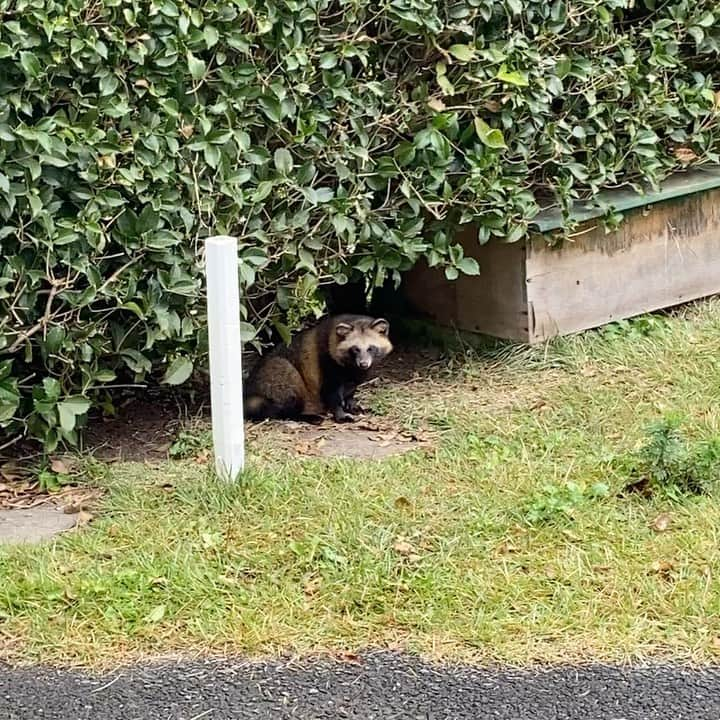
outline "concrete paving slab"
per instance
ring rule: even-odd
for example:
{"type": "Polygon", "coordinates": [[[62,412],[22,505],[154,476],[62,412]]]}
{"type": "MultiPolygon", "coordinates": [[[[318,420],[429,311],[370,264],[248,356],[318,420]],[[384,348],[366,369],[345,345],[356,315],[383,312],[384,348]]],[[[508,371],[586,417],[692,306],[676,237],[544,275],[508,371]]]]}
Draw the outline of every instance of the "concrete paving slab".
{"type": "Polygon", "coordinates": [[[39,543],[73,527],[77,520],[77,514],[66,514],[63,509],[52,504],[47,503],[30,508],[0,510],[0,544],[39,543]]]}

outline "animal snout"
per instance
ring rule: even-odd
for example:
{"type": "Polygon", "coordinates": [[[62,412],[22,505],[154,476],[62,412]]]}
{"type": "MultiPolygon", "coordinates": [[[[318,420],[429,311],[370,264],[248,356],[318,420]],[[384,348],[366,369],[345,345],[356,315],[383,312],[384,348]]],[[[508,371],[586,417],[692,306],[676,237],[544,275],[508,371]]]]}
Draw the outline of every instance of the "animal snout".
{"type": "Polygon", "coordinates": [[[362,369],[367,369],[371,367],[372,361],[370,358],[360,358],[357,362],[358,366],[362,369]]]}

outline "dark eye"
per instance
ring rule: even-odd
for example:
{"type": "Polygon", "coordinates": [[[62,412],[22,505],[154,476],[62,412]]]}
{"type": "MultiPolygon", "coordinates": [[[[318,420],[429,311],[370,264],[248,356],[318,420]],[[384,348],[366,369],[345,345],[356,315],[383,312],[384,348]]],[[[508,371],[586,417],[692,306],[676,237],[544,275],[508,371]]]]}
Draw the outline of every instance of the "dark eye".
{"type": "Polygon", "coordinates": [[[375,355],[378,353],[378,349],[377,346],[371,345],[368,348],[368,352],[373,355],[375,355]]]}
{"type": "Polygon", "coordinates": [[[350,349],[351,352],[356,355],[360,353],[360,348],[357,346],[352,346],[350,349]]]}

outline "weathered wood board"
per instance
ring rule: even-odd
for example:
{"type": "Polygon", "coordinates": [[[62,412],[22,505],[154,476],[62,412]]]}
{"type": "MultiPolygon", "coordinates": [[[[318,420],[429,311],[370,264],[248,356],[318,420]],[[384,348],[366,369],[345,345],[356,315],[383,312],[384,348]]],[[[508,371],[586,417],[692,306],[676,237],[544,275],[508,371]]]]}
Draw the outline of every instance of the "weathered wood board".
{"type": "Polygon", "coordinates": [[[515,244],[492,242],[481,247],[472,228],[465,228],[458,238],[468,255],[477,258],[482,272],[479,276],[462,276],[452,283],[446,280],[443,272],[419,265],[404,277],[404,295],[414,310],[443,326],[531,343],[600,326],[607,323],[720,293],[720,188],[694,192],[689,195],[674,194],[672,199],[643,206],[633,205],[617,232],[606,233],[599,219],[585,220],[572,240],[552,248],[542,234],[515,244]]]}
{"type": "Polygon", "coordinates": [[[466,227],[458,238],[467,256],[476,258],[481,268],[481,276],[462,276],[451,282],[446,279],[443,271],[420,264],[404,277],[403,292],[411,307],[440,325],[499,337],[526,341],[528,337],[528,310],[525,268],[526,247],[524,243],[492,243],[482,246],[477,241],[477,233],[472,227],[466,227]]]}
{"type": "Polygon", "coordinates": [[[529,242],[525,268],[529,318],[529,342],[538,342],[557,335],[564,335],[713,294],[720,293],[720,189],[653,206],[647,211],[633,211],[618,231],[606,235],[602,227],[595,227],[577,238],[575,243],[551,250],[541,237],[529,242]]]}

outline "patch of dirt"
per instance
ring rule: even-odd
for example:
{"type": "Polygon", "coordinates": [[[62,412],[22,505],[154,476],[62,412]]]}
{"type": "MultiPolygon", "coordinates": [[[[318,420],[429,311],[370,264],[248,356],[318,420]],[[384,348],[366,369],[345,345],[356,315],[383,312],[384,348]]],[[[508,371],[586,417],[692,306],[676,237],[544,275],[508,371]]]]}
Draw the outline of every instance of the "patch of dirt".
{"type": "MultiPolygon", "coordinates": [[[[84,449],[100,460],[108,462],[116,461],[155,462],[168,459],[168,450],[190,418],[207,426],[211,417],[206,387],[198,393],[198,399],[192,402],[186,397],[166,393],[159,389],[128,400],[118,410],[115,418],[93,418],[84,437],[84,449]]],[[[305,423],[277,422],[247,425],[247,436],[276,444],[292,454],[328,457],[380,458],[429,444],[428,440],[400,430],[398,424],[386,419],[363,416],[355,423],[340,425],[328,420],[319,427],[305,423]]],[[[400,350],[392,355],[381,371],[379,380],[363,390],[363,394],[371,393],[375,385],[390,386],[414,382],[430,373],[432,366],[437,364],[438,353],[432,350],[420,353],[400,350]]]]}
{"type": "Polygon", "coordinates": [[[159,461],[167,459],[169,450],[179,431],[190,417],[209,417],[209,404],[205,399],[205,394],[198,400],[191,401],[185,398],[157,390],[128,400],[120,406],[115,417],[105,418],[99,417],[92,419],[84,438],[84,449],[98,459],[106,462],[117,461],[143,462],[148,461],[159,461]]]}
{"type": "Polygon", "coordinates": [[[328,420],[319,425],[296,422],[267,422],[248,427],[248,439],[261,439],[263,444],[267,444],[276,452],[280,450],[294,456],[304,457],[331,457],[365,459],[380,459],[414,450],[431,446],[431,437],[427,434],[400,430],[390,422],[366,416],[354,423],[340,424],[328,420]]]}

